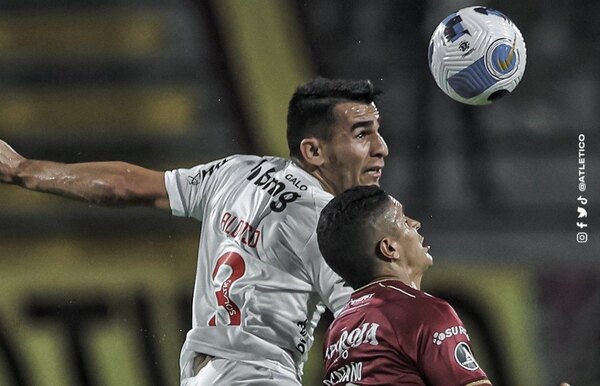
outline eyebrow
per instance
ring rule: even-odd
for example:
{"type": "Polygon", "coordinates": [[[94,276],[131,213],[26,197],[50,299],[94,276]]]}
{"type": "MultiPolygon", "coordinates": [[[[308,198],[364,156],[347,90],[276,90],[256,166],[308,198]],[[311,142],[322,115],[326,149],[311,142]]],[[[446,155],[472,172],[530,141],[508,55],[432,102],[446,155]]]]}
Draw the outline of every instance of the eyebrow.
{"type": "Polygon", "coordinates": [[[406,218],[406,214],[404,209],[405,209],[402,203],[399,203],[398,207],[399,209],[399,213],[401,213],[401,218],[406,218]]]}
{"type": "Polygon", "coordinates": [[[361,121],[354,123],[351,127],[351,131],[353,131],[358,128],[360,127],[369,126],[374,126],[374,121],[372,120],[364,120],[366,121],[361,121]]]}

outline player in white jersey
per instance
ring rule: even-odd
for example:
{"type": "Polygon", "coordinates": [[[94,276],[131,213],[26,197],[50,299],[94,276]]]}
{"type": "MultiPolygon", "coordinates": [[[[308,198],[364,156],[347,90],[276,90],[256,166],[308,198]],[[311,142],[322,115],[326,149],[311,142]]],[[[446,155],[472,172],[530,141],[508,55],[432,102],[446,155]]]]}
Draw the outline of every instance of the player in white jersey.
{"type": "Polygon", "coordinates": [[[104,205],[145,205],[172,210],[173,215],[192,217],[202,222],[194,296],[192,328],[187,335],[180,358],[182,385],[300,385],[303,365],[313,340],[313,331],[326,305],[336,314],[348,299],[351,291],[325,263],[320,254],[316,238],[316,226],[320,211],[333,195],[357,185],[378,184],[388,149],[379,132],[379,114],[374,103],[377,92],[369,81],[352,81],[317,79],[297,88],[289,104],[287,136],[291,160],[274,157],[235,155],[192,168],[160,172],[121,162],[66,164],[25,159],[0,140],[0,181],[104,205]]]}
{"type": "Polygon", "coordinates": [[[227,351],[227,358],[243,361],[255,361],[258,353],[265,361],[264,366],[277,370],[283,367],[294,373],[303,364],[312,341],[312,333],[323,310],[321,298],[331,310],[338,310],[347,299],[347,291],[343,290],[342,283],[323,261],[316,247],[315,236],[316,223],[321,209],[332,196],[323,190],[317,179],[291,161],[273,157],[243,156],[237,155],[190,169],[176,170],[165,174],[172,212],[176,215],[194,217],[204,224],[200,240],[197,276],[194,293],[193,328],[188,334],[182,357],[183,369],[197,352],[218,356],[227,351]],[[203,266],[212,267],[208,271],[203,266]]]}

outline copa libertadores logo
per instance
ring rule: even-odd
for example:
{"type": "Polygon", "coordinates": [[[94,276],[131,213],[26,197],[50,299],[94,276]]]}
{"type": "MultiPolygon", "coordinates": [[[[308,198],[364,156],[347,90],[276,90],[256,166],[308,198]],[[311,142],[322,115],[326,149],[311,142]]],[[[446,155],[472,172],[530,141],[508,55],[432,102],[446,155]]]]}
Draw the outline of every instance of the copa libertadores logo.
{"type": "Polygon", "coordinates": [[[458,364],[464,368],[471,371],[478,370],[479,366],[474,357],[470,348],[468,344],[464,342],[457,343],[455,350],[455,358],[458,364]]]}
{"type": "Polygon", "coordinates": [[[489,73],[498,79],[506,79],[513,75],[517,70],[519,62],[519,54],[516,48],[516,37],[512,40],[504,38],[496,40],[488,47],[485,58],[485,63],[489,73]]]}

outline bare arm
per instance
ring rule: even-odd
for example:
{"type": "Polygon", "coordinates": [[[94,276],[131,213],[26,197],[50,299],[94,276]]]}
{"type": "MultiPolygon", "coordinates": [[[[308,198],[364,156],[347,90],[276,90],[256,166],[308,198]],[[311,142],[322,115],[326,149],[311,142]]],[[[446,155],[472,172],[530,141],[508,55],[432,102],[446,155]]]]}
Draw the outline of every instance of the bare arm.
{"type": "Polygon", "coordinates": [[[18,185],[30,190],[45,192],[104,206],[148,206],[165,209],[169,209],[169,203],[164,181],[164,173],[119,161],[111,162],[97,162],[66,164],[48,161],[30,160],[23,157],[15,151],[5,142],[0,139],[0,182],[18,185]]]}

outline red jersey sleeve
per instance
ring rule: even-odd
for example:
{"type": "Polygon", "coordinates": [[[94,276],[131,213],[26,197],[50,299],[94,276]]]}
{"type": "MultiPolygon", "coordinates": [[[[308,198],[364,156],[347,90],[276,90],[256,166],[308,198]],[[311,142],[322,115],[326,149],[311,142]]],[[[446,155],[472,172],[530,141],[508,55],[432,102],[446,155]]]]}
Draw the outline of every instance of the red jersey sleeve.
{"type": "Polygon", "coordinates": [[[427,381],[427,384],[434,386],[438,385],[449,386],[482,385],[491,384],[485,381],[487,376],[476,360],[470,345],[470,340],[464,325],[455,311],[447,302],[437,299],[437,301],[430,303],[431,307],[427,307],[426,315],[423,315],[423,323],[418,334],[417,346],[418,350],[417,364],[421,373],[427,381]]]}

